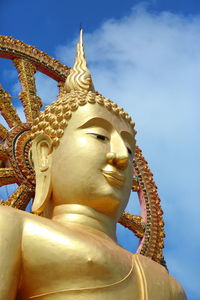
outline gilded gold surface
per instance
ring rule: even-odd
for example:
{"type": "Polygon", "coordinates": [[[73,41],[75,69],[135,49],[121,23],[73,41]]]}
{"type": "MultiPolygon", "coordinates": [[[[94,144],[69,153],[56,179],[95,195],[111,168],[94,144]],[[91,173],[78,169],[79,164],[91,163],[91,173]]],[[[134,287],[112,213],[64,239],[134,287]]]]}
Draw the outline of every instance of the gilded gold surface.
{"type": "MultiPolygon", "coordinates": [[[[9,95],[3,90],[3,99],[10,99],[0,108],[13,130],[1,136],[3,143],[0,149],[5,162],[10,164],[12,168],[1,167],[0,172],[0,183],[7,184],[6,178],[12,178],[19,184],[18,188],[0,208],[0,247],[1,255],[0,266],[3,282],[0,286],[0,300],[19,300],[38,299],[42,300],[91,299],[107,299],[142,300],[153,299],[166,300],[185,299],[185,295],[179,283],[159,264],[163,259],[162,252],[164,232],[160,202],[152,175],[140,150],[135,144],[134,124],[129,116],[112,101],[93,91],[91,78],[85,91],[85,76],[76,75],[87,71],[81,34],[75,65],[76,76],[68,77],[65,87],[61,78],[65,71],[59,71],[53,66],[49,69],[59,81],[60,92],[58,100],[39,113],[39,100],[36,95],[33,77],[35,70],[39,68],[36,62],[41,53],[34,48],[11,38],[0,38],[0,52],[8,55],[13,47],[16,65],[24,94],[21,98],[26,114],[27,123],[21,124],[15,116],[7,115],[7,110],[13,109],[9,95]],[[125,250],[117,243],[116,232],[116,225],[118,221],[141,238],[138,254],[133,254],[125,250]],[[134,216],[124,211],[132,189],[138,192],[139,198],[144,209],[142,216],[134,216]],[[22,211],[33,196],[32,214],[22,211]],[[32,106],[32,94],[36,99],[36,107],[32,106]],[[29,63],[20,58],[29,55],[29,63]],[[32,140],[32,146],[30,149],[30,129],[32,140]],[[38,113],[38,118],[33,120],[38,113]],[[81,89],[77,88],[77,82],[81,89]],[[30,122],[34,121],[33,127],[30,122]]],[[[48,57],[44,55],[41,60],[41,67],[45,65],[44,61],[49,62],[48,57]]]]}
{"type": "MultiPolygon", "coordinates": [[[[155,295],[161,299],[176,299],[178,293],[181,293],[178,299],[184,299],[184,295],[179,286],[173,295],[171,289],[172,281],[164,267],[140,255],[133,255],[119,246],[116,241],[116,223],[127,203],[132,186],[133,171],[132,166],[132,158],[129,149],[134,153],[133,130],[129,123],[104,107],[97,104],[88,103],[77,110],[72,116],[58,147],[53,148],[51,139],[45,134],[38,135],[33,141],[33,158],[36,175],[36,192],[33,207],[33,212],[49,214],[49,218],[39,217],[23,212],[17,212],[11,208],[1,207],[2,224],[6,222],[7,229],[6,236],[14,235],[15,239],[10,252],[6,254],[9,264],[14,250],[15,260],[15,274],[21,274],[20,286],[18,292],[18,299],[91,299],[135,299],[154,299],[155,295]],[[108,171],[114,181],[107,180],[103,173],[108,171]],[[122,182],[120,187],[115,184],[119,177],[122,182]],[[13,216],[16,224],[13,229],[13,216]]],[[[12,282],[12,292],[17,289],[17,280],[17,276],[12,282]]],[[[10,289],[1,293],[6,298],[6,292],[11,297],[10,289]]],[[[6,266],[7,274],[13,271],[12,267],[6,266]]]]}

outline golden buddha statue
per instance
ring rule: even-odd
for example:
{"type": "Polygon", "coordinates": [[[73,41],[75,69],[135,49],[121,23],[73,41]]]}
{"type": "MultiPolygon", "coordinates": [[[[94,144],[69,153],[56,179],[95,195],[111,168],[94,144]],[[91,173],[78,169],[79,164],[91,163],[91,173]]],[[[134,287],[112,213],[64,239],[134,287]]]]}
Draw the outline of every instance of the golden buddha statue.
{"type": "Polygon", "coordinates": [[[35,195],[32,207],[32,214],[4,205],[0,206],[1,237],[0,235],[1,272],[0,300],[26,300],[30,299],[47,300],[89,299],[94,300],[141,300],[176,300],[186,299],[183,289],[161,264],[141,254],[133,254],[124,249],[117,243],[116,232],[116,224],[120,218],[128,202],[132,186],[134,172],[132,162],[135,152],[135,137],[134,124],[126,113],[113,102],[94,91],[90,74],[87,68],[83,49],[82,32],[77,48],[77,54],[74,67],[66,79],[65,89],[55,102],[45,108],[34,121],[31,131],[32,145],[28,155],[35,171],[35,195]]]}

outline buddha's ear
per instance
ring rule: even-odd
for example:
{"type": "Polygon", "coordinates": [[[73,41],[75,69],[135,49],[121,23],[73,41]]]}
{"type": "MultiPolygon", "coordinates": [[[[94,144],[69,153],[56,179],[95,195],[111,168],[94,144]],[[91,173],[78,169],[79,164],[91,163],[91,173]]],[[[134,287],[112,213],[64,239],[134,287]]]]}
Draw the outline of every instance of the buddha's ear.
{"type": "Polygon", "coordinates": [[[50,197],[52,191],[51,178],[52,153],[53,146],[52,145],[52,141],[50,137],[44,134],[41,134],[34,139],[32,143],[32,155],[36,177],[36,183],[35,196],[32,207],[32,212],[37,214],[41,213],[44,209],[50,197]]]}

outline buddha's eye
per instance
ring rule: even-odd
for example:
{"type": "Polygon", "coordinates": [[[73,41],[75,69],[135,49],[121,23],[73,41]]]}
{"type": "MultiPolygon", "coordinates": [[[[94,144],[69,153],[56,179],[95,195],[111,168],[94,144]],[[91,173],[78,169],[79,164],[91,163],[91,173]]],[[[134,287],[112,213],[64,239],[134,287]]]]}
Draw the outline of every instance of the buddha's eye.
{"type": "Polygon", "coordinates": [[[106,137],[102,135],[98,135],[100,134],[96,135],[96,138],[104,141],[107,140],[107,137],[106,137]]]}
{"type": "Polygon", "coordinates": [[[89,134],[93,136],[97,139],[104,141],[108,141],[109,140],[108,137],[105,136],[100,134],[90,133],[89,134]]]}

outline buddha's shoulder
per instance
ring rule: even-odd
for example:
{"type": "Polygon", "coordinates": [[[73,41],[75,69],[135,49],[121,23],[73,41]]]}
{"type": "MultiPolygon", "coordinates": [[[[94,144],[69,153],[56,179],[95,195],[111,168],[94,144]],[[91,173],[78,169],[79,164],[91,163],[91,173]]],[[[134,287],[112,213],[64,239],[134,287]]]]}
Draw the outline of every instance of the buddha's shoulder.
{"type": "Polygon", "coordinates": [[[50,219],[40,216],[31,213],[7,206],[0,205],[0,226],[9,227],[11,232],[21,232],[25,241],[34,235],[36,232],[39,238],[40,235],[44,235],[44,232],[50,232],[55,235],[57,234],[58,235],[62,234],[67,235],[71,233],[71,235],[72,235],[70,226],[66,227],[64,227],[50,219]]]}
{"type": "Polygon", "coordinates": [[[161,274],[166,275],[168,276],[168,272],[166,268],[160,264],[158,263],[146,256],[139,254],[135,253],[137,254],[133,254],[133,260],[134,260],[136,265],[141,266],[139,267],[146,271],[151,273],[158,272],[161,274]]]}
{"type": "Polygon", "coordinates": [[[30,214],[26,212],[9,206],[4,205],[0,205],[0,219],[7,219],[9,222],[10,218],[13,220],[13,217],[16,221],[18,220],[19,222],[21,218],[22,220],[26,215],[30,214]]]}
{"type": "Polygon", "coordinates": [[[158,286],[163,287],[163,290],[166,290],[165,292],[167,295],[167,289],[169,293],[170,290],[170,299],[177,300],[185,300],[186,298],[184,291],[181,285],[174,277],[169,274],[165,267],[145,256],[138,254],[133,254],[133,259],[135,263],[136,268],[138,268],[138,272],[140,273],[141,272],[145,278],[146,284],[151,286],[152,282],[156,282],[158,286]]]}
{"type": "Polygon", "coordinates": [[[46,218],[40,217],[38,216],[25,211],[8,206],[4,205],[0,205],[0,220],[4,221],[8,222],[6,223],[12,222],[13,224],[17,222],[25,225],[30,222],[31,222],[34,224],[42,224],[43,219],[47,219],[46,218]]]}
{"type": "Polygon", "coordinates": [[[187,298],[182,286],[181,285],[173,276],[169,275],[170,286],[172,295],[173,295],[173,298],[172,299],[182,300],[186,300],[187,298]]]}
{"type": "Polygon", "coordinates": [[[13,234],[17,234],[18,232],[20,236],[23,231],[23,227],[24,223],[25,220],[28,215],[28,213],[20,210],[18,209],[3,205],[0,205],[0,222],[1,234],[3,234],[7,235],[8,233],[13,234]]]}

